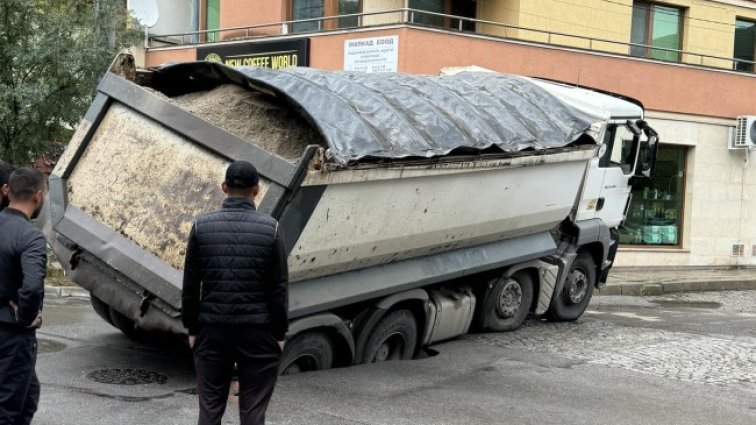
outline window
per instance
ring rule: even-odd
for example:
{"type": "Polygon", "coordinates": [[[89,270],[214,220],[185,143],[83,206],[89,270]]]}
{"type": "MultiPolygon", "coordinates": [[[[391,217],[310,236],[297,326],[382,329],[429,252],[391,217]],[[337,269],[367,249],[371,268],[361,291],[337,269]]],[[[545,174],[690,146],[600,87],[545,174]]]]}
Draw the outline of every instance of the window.
{"type": "Polygon", "coordinates": [[[626,221],[620,229],[620,243],[628,245],[665,246],[681,246],[681,236],[684,189],[685,158],[687,151],[685,147],[661,145],[658,151],[655,176],[644,184],[638,184],[633,187],[632,198],[626,221]]]}
{"type": "Polygon", "coordinates": [[[647,45],[651,47],[631,46],[630,55],[668,61],[680,61],[680,53],[661,49],[681,49],[682,35],[682,24],[683,10],[678,8],[660,5],[643,1],[634,1],[631,34],[631,43],[647,45]]]}
{"type": "MultiPolygon", "coordinates": [[[[298,20],[318,18],[325,16],[325,0],[294,0],[292,3],[292,20],[298,20]]],[[[303,22],[292,24],[292,32],[301,32],[316,31],[322,28],[323,21],[308,21],[307,22],[303,22]]]]}
{"type": "Polygon", "coordinates": [[[459,16],[467,18],[475,18],[477,10],[477,2],[469,0],[409,0],[408,7],[417,11],[410,14],[409,22],[438,27],[445,27],[467,31],[475,31],[475,24],[471,21],[440,16],[433,14],[441,14],[459,16]],[[424,10],[431,13],[423,13],[424,10]]]}
{"type": "Polygon", "coordinates": [[[635,150],[639,139],[624,125],[620,125],[607,132],[605,142],[606,150],[599,162],[600,167],[620,167],[625,175],[632,173],[635,160],[635,150]]]}
{"type": "MultiPolygon", "coordinates": [[[[443,14],[445,11],[445,0],[409,0],[409,8],[436,13],[443,14]]],[[[427,25],[440,27],[444,26],[444,18],[440,16],[416,12],[415,11],[412,22],[427,25]]]]}
{"type": "MultiPolygon", "coordinates": [[[[216,30],[220,28],[220,0],[206,0],[205,6],[205,15],[206,21],[205,30],[216,30]]],[[[206,41],[219,41],[219,32],[208,32],[206,36],[206,41]]]]}
{"type": "MultiPolygon", "coordinates": [[[[756,23],[742,20],[736,20],[734,49],[733,58],[752,62],[755,60],[756,46],[756,23]]],[[[754,72],[754,64],[745,62],[735,62],[735,70],[754,72]]]]}
{"type": "MultiPolygon", "coordinates": [[[[353,14],[361,12],[361,0],[291,0],[291,20],[315,19],[330,16],[353,14]]],[[[317,20],[292,24],[292,32],[303,32],[316,31],[324,29],[328,29],[354,27],[358,25],[358,17],[349,17],[345,18],[326,20],[317,20]]]]}
{"type": "MultiPolygon", "coordinates": [[[[338,14],[341,15],[355,14],[360,13],[360,0],[339,0],[338,9],[338,14]]],[[[338,25],[340,29],[341,28],[358,27],[358,17],[348,17],[339,19],[338,25]]]]}

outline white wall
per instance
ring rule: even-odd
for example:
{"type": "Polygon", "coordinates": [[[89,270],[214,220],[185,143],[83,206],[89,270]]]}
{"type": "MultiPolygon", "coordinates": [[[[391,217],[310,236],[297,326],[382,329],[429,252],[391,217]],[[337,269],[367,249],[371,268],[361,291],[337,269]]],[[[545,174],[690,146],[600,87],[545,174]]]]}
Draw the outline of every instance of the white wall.
{"type": "Polygon", "coordinates": [[[192,17],[193,0],[155,0],[159,11],[159,15],[157,24],[149,29],[150,34],[159,35],[187,33],[196,30],[192,17]]]}

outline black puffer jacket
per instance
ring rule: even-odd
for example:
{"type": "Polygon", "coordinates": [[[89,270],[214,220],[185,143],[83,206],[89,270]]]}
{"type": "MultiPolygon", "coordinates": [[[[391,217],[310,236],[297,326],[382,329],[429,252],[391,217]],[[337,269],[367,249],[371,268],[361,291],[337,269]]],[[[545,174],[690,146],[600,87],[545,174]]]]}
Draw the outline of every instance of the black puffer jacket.
{"type": "Polygon", "coordinates": [[[287,288],[288,272],[283,238],[274,219],[256,211],[254,205],[248,200],[240,198],[229,198],[224,201],[222,210],[196,218],[188,241],[185,263],[182,299],[182,319],[190,334],[196,335],[199,324],[245,324],[269,328],[278,340],[283,340],[287,329],[288,293],[287,288]]]}

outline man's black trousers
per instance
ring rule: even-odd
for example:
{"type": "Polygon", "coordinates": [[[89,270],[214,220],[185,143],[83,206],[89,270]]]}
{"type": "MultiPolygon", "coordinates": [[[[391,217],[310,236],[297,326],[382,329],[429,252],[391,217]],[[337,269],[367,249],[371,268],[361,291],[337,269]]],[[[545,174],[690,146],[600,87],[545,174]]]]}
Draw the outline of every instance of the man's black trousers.
{"type": "Polygon", "coordinates": [[[197,376],[200,408],[199,425],[220,425],[227,403],[234,365],[237,364],[239,385],[239,401],[241,425],[261,425],[265,423],[265,414],[277,380],[281,351],[274,336],[269,330],[243,325],[201,325],[194,348],[195,369],[197,376]]]}
{"type": "Polygon", "coordinates": [[[40,387],[35,370],[37,347],[36,337],[34,331],[12,327],[5,325],[0,325],[0,425],[29,425],[37,408],[40,392],[40,387]]]}

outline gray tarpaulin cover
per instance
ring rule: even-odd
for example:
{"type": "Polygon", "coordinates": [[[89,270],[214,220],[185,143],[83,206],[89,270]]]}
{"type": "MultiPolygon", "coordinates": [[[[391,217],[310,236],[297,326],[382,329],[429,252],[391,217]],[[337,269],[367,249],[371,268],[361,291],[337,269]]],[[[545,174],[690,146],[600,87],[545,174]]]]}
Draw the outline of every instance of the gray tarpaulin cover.
{"type": "Polygon", "coordinates": [[[507,74],[475,72],[464,72],[449,76],[432,76],[391,73],[332,72],[306,68],[275,70],[263,68],[230,68],[216,63],[197,62],[165,66],[156,71],[153,86],[170,96],[211,88],[215,85],[231,82],[269,92],[293,104],[322,134],[328,144],[331,157],[340,164],[368,158],[435,157],[462,149],[481,151],[495,146],[505,152],[562,147],[572,143],[601,118],[572,108],[544,89],[527,79],[507,74]]]}

